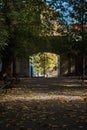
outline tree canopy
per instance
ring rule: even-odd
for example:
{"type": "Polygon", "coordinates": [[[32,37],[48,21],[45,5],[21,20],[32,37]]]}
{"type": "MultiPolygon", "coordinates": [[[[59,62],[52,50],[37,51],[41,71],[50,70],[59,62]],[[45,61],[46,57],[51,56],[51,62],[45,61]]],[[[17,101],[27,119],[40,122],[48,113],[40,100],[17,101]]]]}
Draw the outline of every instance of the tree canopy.
{"type": "MultiPolygon", "coordinates": [[[[50,26],[52,29],[52,24],[49,20],[52,15],[56,13],[47,16],[48,12],[46,9],[46,6],[44,2],[36,0],[37,1],[31,0],[33,1],[21,0],[0,0],[0,39],[0,55],[2,62],[2,70],[3,72],[6,71],[7,66],[9,66],[16,56],[17,57],[28,57],[31,53],[35,52],[38,48],[44,44],[46,46],[47,42],[48,44],[47,35],[50,35],[50,26]],[[41,18],[41,14],[43,14],[43,18],[41,18]],[[41,45],[38,44],[40,43],[41,45]],[[44,17],[44,21],[43,19],[44,17]]],[[[56,19],[56,16],[55,17],[56,19]]]]}
{"type": "Polygon", "coordinates": [[[87,0],[77,0],[79,1],[73,0],[50,0],[52,1],[48,1],[48,5],[50,6],[60,13],[62,22],[62,30],[64,34],[65,32],[65,36],[66,35],[68,39],[66,40],[69,40],[65,43],[69,46],[66,46],[71,49],[72,48],[78,51],[79,52],[84,53],[82,52],[86,53],[87,43],[86,36],[87,38],[87,0]]]}
{"type": "Polygon", "coordinates": [[[26,58],[34,52],[34,53],[41,49],[44,50],[49,47],[55,52],[63,53],[63,52],[72,50],[72,49],[82,53],[86,53],[87,49],[87,43],[86,39],[87,33],[87,26],[86,29],[84,28],[87,23],[87,0],[77,0],[79,1],[71,0],[50,0],[45,1],[37,0],[36,1],[32,0],[28,1],[29,0],[0,0],[0,55],[2,62],[2,71],[5,72],[7,67],[8,68],[12,61],[14,61],[15,57],[24,57],[26,58]]]}

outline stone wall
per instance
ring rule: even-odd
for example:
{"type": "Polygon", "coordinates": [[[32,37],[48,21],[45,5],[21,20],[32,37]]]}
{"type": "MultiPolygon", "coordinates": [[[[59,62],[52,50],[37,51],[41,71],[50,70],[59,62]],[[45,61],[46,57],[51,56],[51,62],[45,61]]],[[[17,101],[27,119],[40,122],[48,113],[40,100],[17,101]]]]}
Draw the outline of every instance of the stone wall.
{"type": "Polygon", "coordinates": [[[60,75],[63,76],[75,75],[75,57],[70,57],[66,54],[62,54],[60,57],[60,75]]]}
{"type": "Polygon", "coordinates": [[[29,77],[29,58],[28,60],[20,59],[21,60],[17,60],[16,63],[16,72],[18,76],[23,77],[29,77]]]}

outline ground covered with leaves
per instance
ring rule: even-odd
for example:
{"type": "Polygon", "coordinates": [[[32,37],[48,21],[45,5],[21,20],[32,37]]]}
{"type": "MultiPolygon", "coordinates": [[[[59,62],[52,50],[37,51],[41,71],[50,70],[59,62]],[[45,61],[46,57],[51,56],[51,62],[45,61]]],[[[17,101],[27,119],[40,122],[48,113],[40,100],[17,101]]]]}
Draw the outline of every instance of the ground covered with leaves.
{"type": "Polygon", "coordinates": [[[81,88],[81,87],[56,87],[52,87],[50,88],[46,86],[42,88],[38,87],[39,88],[28,86],[30,85],[26,85],[22,84],[22,86],[19,86],[8,90],[7,93],[1,92],[0,90],[0,130],[86,130],[87,128],[87,88],[85,87],[81,88]]]}

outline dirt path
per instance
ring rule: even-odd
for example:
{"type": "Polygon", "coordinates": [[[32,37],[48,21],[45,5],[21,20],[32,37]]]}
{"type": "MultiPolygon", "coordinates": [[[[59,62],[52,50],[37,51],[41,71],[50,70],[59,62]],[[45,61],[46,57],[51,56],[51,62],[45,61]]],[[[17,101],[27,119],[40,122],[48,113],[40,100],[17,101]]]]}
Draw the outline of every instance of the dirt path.
{"type": "Polygon", "coordinates": [[[35,87],[28,86],[30,85],[25,85],[21,87],[20,86],[12,89],[13,90],[8,90],[7,94],[2,93],[1,95],[0,93],[0,130],[86,130],[87,128],[87,88],[78,88],[68,87],[58,87],[54,86],[50,88],[48,85],[48,88],[45,84],[45,87],[42,88],[39,83],[40,88],[39,86],[37,89],[35,85],[35,87]]]}

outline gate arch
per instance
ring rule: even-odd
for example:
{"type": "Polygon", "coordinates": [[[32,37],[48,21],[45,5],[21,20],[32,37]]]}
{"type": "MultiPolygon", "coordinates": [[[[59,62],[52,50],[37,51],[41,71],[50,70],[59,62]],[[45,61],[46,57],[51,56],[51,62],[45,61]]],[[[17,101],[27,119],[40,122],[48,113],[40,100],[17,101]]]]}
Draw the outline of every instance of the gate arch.
{"type": "Polygon", "coordinates": [[[60,75],[60,56],[57,54],[50,52],[44,51],[46,52],[42,51],[41,52],[33,54],[34,55],[30,56],[30,59],[29,62],[30,60],[29,64],[30,62],[29,69],[30,67],[29,71],[30,69],[29,76],[32,77],[59,77],[60,75]],[[32,67],[30,66],[33,66],[33,72],[35,73],[31,73],[32,71],[32,67]]]}

